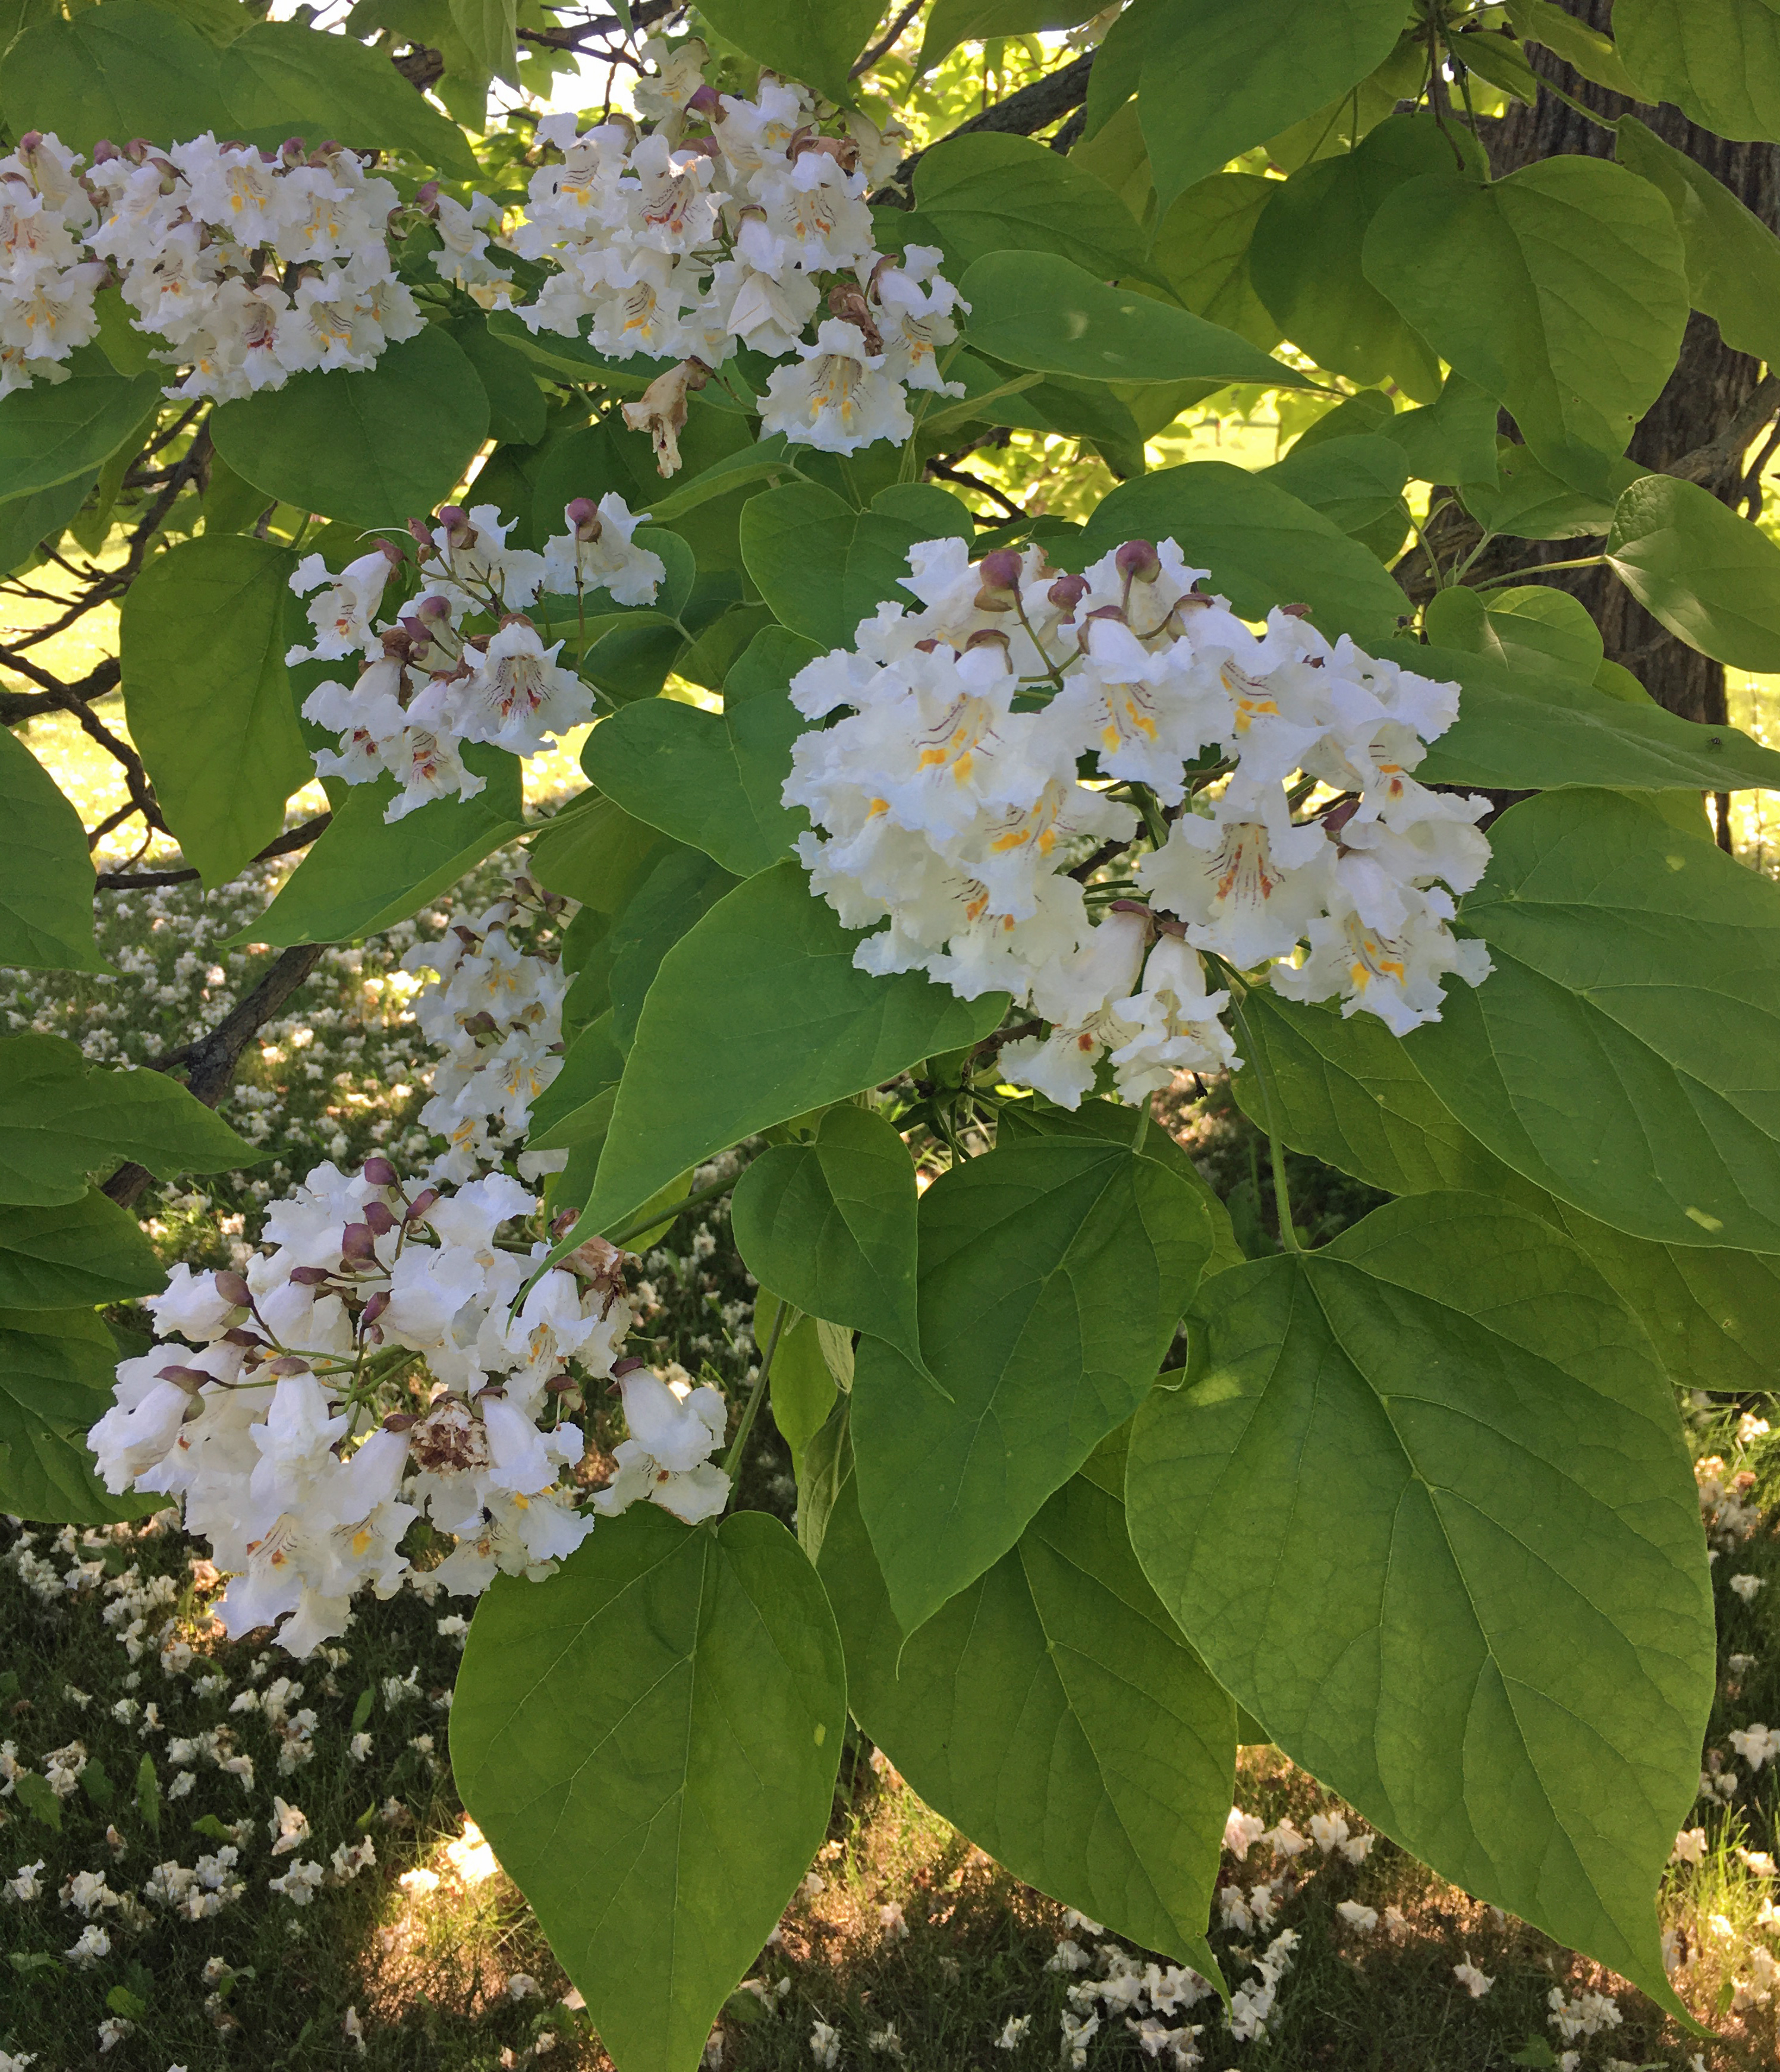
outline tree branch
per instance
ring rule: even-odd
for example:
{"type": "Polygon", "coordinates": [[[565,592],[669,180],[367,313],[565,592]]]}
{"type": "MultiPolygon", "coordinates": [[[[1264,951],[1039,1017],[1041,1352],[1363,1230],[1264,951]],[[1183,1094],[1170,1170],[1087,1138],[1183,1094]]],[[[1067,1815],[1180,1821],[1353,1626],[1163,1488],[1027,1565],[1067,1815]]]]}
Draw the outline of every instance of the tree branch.
{"type": "MultiPolygon", "coordinates": [[[[152,888],[197,881],[201,874],[196,869],[185,868],[160,872],[133,873],[121,870],[98,874],[95,891],[121,891],[152,888]]],[[[278,836],[250,861],[256,863],[269,861],[308,845],[325,832],[333,816],[328,811],[278,836]]]]}
{"type": "Polygon", "coordinates": [[[1683,454],[1662,471],[1701,485],[1738,470],[1747,449],[1780,413],[1780,376],[1770,373],[1756,387],[1741,410],[1713,440],[1683,454]]]}
{"type": "MultiPolygon", "coordinates": [[[[1048,74],[979,113],[933,142],[941,144],[962,136],[983,132],[1030,136],[1084,103],[1094,53],[1091,50],[1068,65],[1048,74]]],[[[925,152],[918,150],[901,160],[888,185],[905,189],[911,174],[925,152]]]]}
{"type": "Polygon", "coordinates": [[[909,3],[900,11],[883,37],[865,51],[851,68],[849,77],[857,78],[879,62],[895,45],[922,6],[924,0],[909,0],[909,3]]]}
{"type": "MultiPolygon", "coordinates": [[[[307,944],[286,949],[257,985],[214,1029],[184,1049],[154,1063],[149,1068],[169,1073],[181,1065],[186,1068],[187,1090],[206,1106],[214,1108],[232,1083],[241,1054],[258,1031],[270,1020],[307,979],[328,945],[307,944]]],[[[130,1161],[119,1167],[103,1185],[102,1192],[122,1207],[132,1207],[155,1177],[142,1166],[130,1161]]]]}

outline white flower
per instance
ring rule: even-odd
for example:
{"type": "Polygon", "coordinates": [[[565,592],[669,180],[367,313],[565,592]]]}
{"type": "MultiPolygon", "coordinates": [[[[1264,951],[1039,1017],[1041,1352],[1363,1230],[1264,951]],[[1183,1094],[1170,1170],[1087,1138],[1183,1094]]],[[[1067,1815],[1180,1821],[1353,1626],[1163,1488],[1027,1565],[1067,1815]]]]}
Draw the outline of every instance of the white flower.
{"type": "Polygon", "coordinates": [[[1292,824],[1283,787],[1236,777],[1207,814],[1189,813],[1175,821],[1166,845],[1145,858],[1137,871],[1138,885],[1187,925],[1187,940],[1244,968],[1290,953],[1329,898],[1333,853],[1320,826],[1292,824]]]}
{"type": "Polygon", "coordinates": [[[838,2031],[818,2018],[814,2022],[810,2038],[810,2049],[816,2066],[822,2069],[822,2072],[831,2072],[838,2065],[840,2054],[840,2037],[838,2031]]]}
{"type": "Polygon", "coordinates": [[[1369,1933],[1377,1927],[1378,1918],[1376,1910],[1350,1900],[1338,1902],[1335,1910],[1337,1914],[1348,1926],[1362,1933],[1369,1933]]]}
{"type": "Polygon", "coordinates": [[[1765,1585],[1765,1579],[1750,1573],[1741,1572],[1728,1577],[1728,1588],[1745,1603],[1751,1602],[1765,1585]]]}
{"type": "Polygon", "coordinates": [[[912,436],[913,427],[900,384],[884,370],[884,355],[868,351],[859,327],[833,317],[821,323],[814,345],[798,344],[799,364],[781,366],[771,376],[761,404],[762,435],[778,433],[825,451],[849,454],[880,438],[900,442],[912,436]]]}
{"type": "Polygon", "coordinates": [[[1706,1832],[1703,1827],[1696,1827],[1679,1833],[1671,1852],[1671,1862],[1684,1864],[1696,1864],[1703,1860],[1708,1844],[1706,1832]]]}
{"type": "Polygon", "coordinates": [[[1452,1967],[1452,1974],[1457,1982],[1463,1985],[1473,1999],[1481,1998],[1490,1992],[1494,1982],[1494,1979],[1483,1974],[1473,1963],[1467,1954],[1464,1960],[1452,1967]]]}
{"type": "Polygon", "coordinates": [[[645,1368],[637,1367],[618,1378],[631,1436],[613,1449],[619,1468],[608,1486],[589,1500],[601,1515],[617,1516],[632,1503],[646,1497],[691,1524],[721,1514],[729,1495],[729,1478],[708,1460],[727,1430],[727,1408],[719,1390],[664,1381],[645,1368]]]}
{"type": "Polygon", "coordinates": [[[564,508],[565,532],[546,541],[543,553],[543,589],[550,594],[567,595],[596,586],[609,590],[615,602],[624,606],[652,604],[666,571],[659,556],[632,545],[632,534],[649,514],[632,514],[623,496],[609,491],[594,508],[583,498],[564,508]]]}
{"type": "Polygon", "coordinates": [[[299,596],[319,591],[304,609],[315,631],[315,645],[308,651],[295,646],[286,654],[286,664],[345,657],[363,647],[369,634],[371,621],[392,574],[402,559],[395,549],[381,546],[348,564],[336,575],[330,575],[319,553],[307,555],[290,578],[291,590],[299,596]]]}
{"type": "Polygon", "coordinates": [[[1222,1846],[1239,1861],[1246,1860],[1250,1848],[1263,1836],[1266,1823],[1257,1816],[1243,1812],[1239,1807],[1232,1805],[1225,1825],[1222,1846]]]}
{"type": "Polygon", "coordinates": [[[535,627],[522,617],[506,622],[492,637],[459,694],[462,730],[464,738],[492,743],[522,754],[537,753],[546,742],[592,719],[592,697],[578,676],[555,664],[562,640],[546,648],[535,627]]]}
{"type": "Polygon", "coordinates": [[[1017,2049],[1030,2031],[1033,2016],[1028,2015],[1008,2017],[996,2040],[995,2047],[1008,2051],[1017,2049]]]}

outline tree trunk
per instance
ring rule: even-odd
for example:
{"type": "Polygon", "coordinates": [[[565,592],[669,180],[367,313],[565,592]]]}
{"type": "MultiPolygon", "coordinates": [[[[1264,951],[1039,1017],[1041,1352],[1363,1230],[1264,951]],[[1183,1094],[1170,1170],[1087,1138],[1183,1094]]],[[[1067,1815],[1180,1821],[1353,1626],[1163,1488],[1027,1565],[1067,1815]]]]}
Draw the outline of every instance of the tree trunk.
{"type": "MultiPolygon", "coordinates": [[[[1724,346],[1713,321],[1696,312],[1690,317],[1679,363],[1661,395],[1638,426],[1628,450],[1632,458],[1656,471],[1712,441],[1747,401],[1760,376],[1759,363],[1724,346]]],[[[1631,670],[1661,705],[1691,720],[1722,725],[1728,717],[1722,667],[1675,639],[1605,569],[1551,576],[1581,598],[1601,625],[1608,657],[1631,670]]],[[[1531,47],[1535,69],[1610,122],[1625,112],[1634,113],[1664,141],[1703,165],[1772,230],[1780,231],[1780,148],[1767,143],[1733,143],[1696,126],[1673,105],[1650,109],[1593,85],[1541,47],[1531,47]]],[[[1493,168],[1498,178],[1532,162],[1562,154],[1612,157],[1614,136],[1546,92],[1531,110],[1514,102],[1488,141],[1493,168]]],[[[1550,543],[1498,542],[1478,574],[1588,551],[1587,542],[1566,541],[1550,543]]],[[[1728,462],[1702,484],[1727,504],[1743,502],[1755,494],[1740,458],[1728,462]]],[[[1610,28],[1611,0],[1560,0],[1567,10],[1601,31],[1610,28]]]]}

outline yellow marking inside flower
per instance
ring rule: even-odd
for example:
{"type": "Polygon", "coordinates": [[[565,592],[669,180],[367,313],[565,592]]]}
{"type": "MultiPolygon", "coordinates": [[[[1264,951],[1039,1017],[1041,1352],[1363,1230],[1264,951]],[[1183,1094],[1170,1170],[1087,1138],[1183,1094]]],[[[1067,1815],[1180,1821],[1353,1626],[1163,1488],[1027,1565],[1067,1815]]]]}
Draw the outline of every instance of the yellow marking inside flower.
{"type": "Polygon", "coordinates": [[[352,1536],[352,1549],[355,1556],[362,1556],[372,1542],[373,1536],[369,1530],[362,1527],[352,1536]]]}
{"type": "Polygon", "coordinates": [[[882,798],[874,798],[869,802],[867,817],[874,817],[888,812],[889,809],[888,801],[882,798]]]}

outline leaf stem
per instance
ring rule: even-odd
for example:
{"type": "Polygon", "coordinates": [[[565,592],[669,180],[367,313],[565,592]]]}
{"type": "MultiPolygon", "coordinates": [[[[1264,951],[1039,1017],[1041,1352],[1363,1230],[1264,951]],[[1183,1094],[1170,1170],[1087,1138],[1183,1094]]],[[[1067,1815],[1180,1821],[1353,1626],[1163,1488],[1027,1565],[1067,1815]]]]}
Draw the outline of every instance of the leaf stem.
{"type": "Polygon", "coordinates": [[[1253,1067],[1261,1092],[1270,1151],[1270,1161],[1281,1247],[1285,1252],[1296,1253],[1302,1251],[1292,1221],[1283,1145],[1275,1128],[1275,1114],[1270,1079],[1259,1047],[1255,1042],[1241,1003],[1233,998],[1232,1007],[1242,1033],[1248,1063],[1253,1067]]]}
{"type": "Polygon", "coordinates": [[[1471,586],[1479,590],[1513,582],[1522,577],[1542,575],[1553,571],[1582,569],[1605,565],[1606,557],[1602,554],[1575,559],[1555,561],[1535,565],[1489,578],[1471,586]]]}
{"type": "Polygon", "coordinates": [[[672,1221],[691,1210],[732,1190],[736,1182],[733,1176],[714,1182],[684,1197],[678,1204],[635,1218],[609,1236],[608,1242],[619,1246],[643,1232],[672,1221]]]}
{"type": "Polygon", "coordinates": [[[789,1316],[793,1314],[790,1305],[781,1300],[768,1343],[735,1437],[723,1455],[721,1466],[724,1474],[731,1475],[733,1496],[744,1449],[765,1394],[772,1365],[789,1316]]]}

